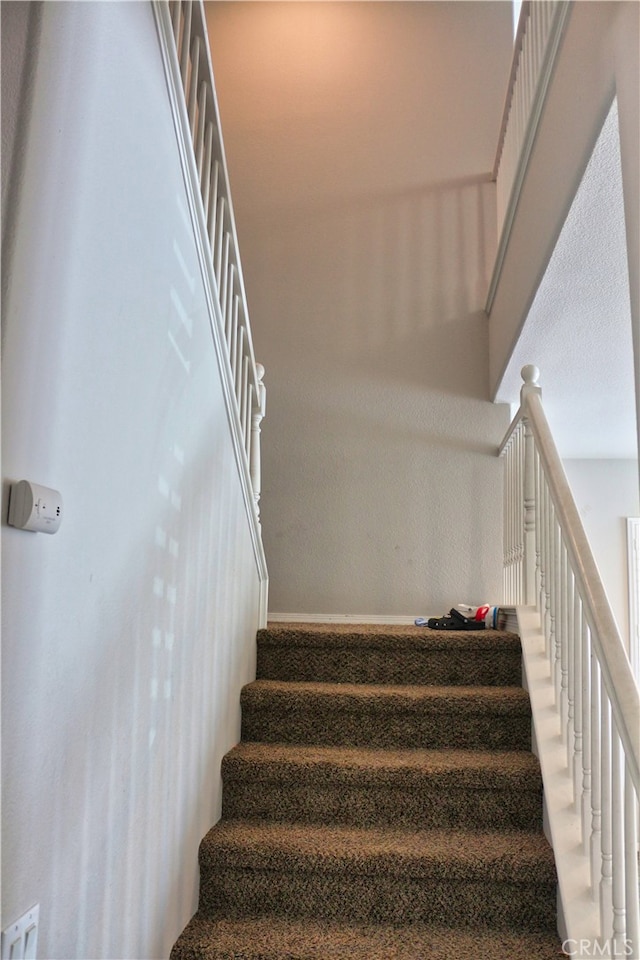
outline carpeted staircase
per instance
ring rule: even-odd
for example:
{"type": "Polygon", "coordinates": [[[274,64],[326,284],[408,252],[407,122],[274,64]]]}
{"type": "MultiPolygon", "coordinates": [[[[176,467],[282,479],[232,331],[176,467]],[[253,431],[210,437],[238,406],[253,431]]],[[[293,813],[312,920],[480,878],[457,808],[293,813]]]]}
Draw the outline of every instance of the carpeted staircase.
{"type": "Polygon", "coordinates": [[[562,953],[556,932],[556,877],[552,852],[542,833],[542,789],[538,763],[530,751],[530,707],[522,684],[519,637],[498,631],[438,632],[419,627],[273,624],[258,634],[258,679],[242,691],[242,742],[223,759],[223,816],[202,841],[200,852],[201,881],[199,910],[174,946],[170,960],[346,958],[380,960],[558,960],[562,953]]]}

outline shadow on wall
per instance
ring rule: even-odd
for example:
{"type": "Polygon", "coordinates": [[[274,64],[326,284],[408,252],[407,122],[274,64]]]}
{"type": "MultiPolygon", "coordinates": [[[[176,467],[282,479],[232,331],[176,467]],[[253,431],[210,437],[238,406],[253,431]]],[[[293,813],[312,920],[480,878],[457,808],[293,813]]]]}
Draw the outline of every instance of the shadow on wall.
{"type": "MultiPolygon", "coordinates": [[[[60,641],[38,618],[38,635],[48,639],[29,696],[13,716],[15,725],[31,725],[40,748],[21,757],[38,789],[21,795],[19,835],[24,849],[34,824],[49,823],[49,842],[40,848],[38,886],[64,892],[69,912],[47,907],[41,937],[50,957],[164,957],[196,908],[198,886],[197,849],[203,835],[221,814],[220,758],[238,740],[240,687],[253,675],[252,611],[241,604],[233,574],[216,576],[219,566],[235,572],[242,562],[237,545],[244,537],[243,517],[211,513],[211,432],[204,424],[196,457],[172,481],[172,489],[179,490],[183,507],[181,516],[159,491],[149,498],[138,528],[112,546],[117,565],[103,572],[85,569],[83,644],[73,652],[74,665],[64,668],[60,641]]],[[[61,589],[57,572],[51,569],[42,586],[43,600],[61,589]]],[[[16,796],[6,796],[9,807],[16,796]]]]}
{"type": "Polygon", "coordinates": [[[495,236],[494,185],[484,176],[439,183],[403,192],[332,205],[279,210],[277,218],[254,220],[244,232],[252,276],[252,289],[260,291],[260,300],[252,306],[256,336],[269,369],[282,345],[286,341],[288,362],[302,361],[310,355],[336,363],[360,364],[370,372],[383,359],[384,375],[450,392],[487,399],[484,306],[495,236]],[[260,329],[269,333],[261,339],[260,329]],[[270,343],[276,347],[270,356],[270,343]]]}
{"type": "Polygon", "coordinates": [[[494,185],[481,176],[369,197],[279,210],[275,218],[254,210],[239,228],[247,274],[256,353],[267,368],[269,405],[263,431],[263,527],[270,572],[271,609],[277,611],[400,615],[441,612],[462,596],[481,599],[498,595],[500,509],[494,494],[500,483],[500,465],[494,453],[507,425],[506,410],[488,402],[488,327],[484,305],[494,237],[494,185]]]}

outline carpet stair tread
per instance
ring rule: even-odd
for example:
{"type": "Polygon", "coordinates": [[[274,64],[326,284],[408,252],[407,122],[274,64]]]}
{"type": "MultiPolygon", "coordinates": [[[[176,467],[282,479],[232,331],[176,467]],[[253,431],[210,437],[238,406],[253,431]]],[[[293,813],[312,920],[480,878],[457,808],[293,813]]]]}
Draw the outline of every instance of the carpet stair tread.
{"type": "Polygon", "coordinates": [[[361,747],[284,744],[269,744],[258,742],[241,742],[225,756],[222,763],[223,779],[246,776],[252,776],[255,782],[292,780],[298,782],[303,778],[307,784],[318,782],[324,785],[352,783],[409,787],[413,785],[423,788],[426,780],[441,787],[489,790],[540,791],[542,786],[539,763],[532,753],[525,751],[509,751],[398,749],[381,749],[361,747]]]}
{"type": "Polygon", "coordinates": [[[500,931],[476,930],[469,932],[418,925],[403,927],[379,925],[356,925],[307,920],[303,922],[281,918],[211,919],[196,913],[171,953],[171,960],[343,960],[348,957],[354,960],[557,960],[562,955],[558,938],[543,934],[518,934],[500,931]]]}
{"type": "Polygon", "coordinates": [[[349,684],[257,680],[244,687],[241,693],[242,721],[242,740],[254,742],[277,742],[389,748],[410,748],[528,750],[531,742],[530,705],[527,693],[520,687],[349,684]]]}
{"type": "Polygon", "coordinates": [[[231,866],[235,869],[286,871],[378,874],[385,873],[400,877],[429,875],[449,880],[474,880],[532,884],[555,883],[555,864],[550,846],[542,833],[449,830],[441,831],[305,825],[222,820],[212,828],[200,844],[201,870],[231,866]]]}
{"type": "Polygon", "coordinates": [[[391,826],[423,828],[475,828],[539,830],[542,801],[542,782],[538,760],[528,751],[390,749],[249,742],[237,745],[222,760],[223,798],[223,819],[271,820],[282,822],[340,824],[356,826],[391,826]]]}
{"type": "Polygon", "coordinates": [[[510,632],[495,630],[461,631],[435,630],[408,625],[393,625],[323,624],[319,623],[301,624],[282,624],[272,623],[257,632],[257,647],[286,647],[293,650],[323,647],[336,647],[342,651],[352,646],[386,650],[399,649],[404,650],[419,649],[425,651],[459,649],[468,651],[479,650],[520,651],[520,641],[518,635],[510,632]]]}
{"type": "Polygon", "coordinates": [[[331,624],[272,625],[258,632],[257,647],[258,676],[265,679],[311,681],[373,683],[435,683],[504,685],[519,683],[521,678],[521,655],[519,639],[515,634],[493,630],[471,631],[435,631],[410,625],[373,625],[331,624]]]}
{"type": "Polygon", "coordinates": [[[527,716],[530,711],[529,697],[522,687],[412,685],[362,684],[344,683],[294,682],[260,679],[246,685],[241,692],[241,705],[264,702],[296,705],[326,704],[335,709],[370,709],[390,712],[418,710],[422,709],[446,714],[453,710],[462,711],[501,713],[519,712],[527,716]]]}

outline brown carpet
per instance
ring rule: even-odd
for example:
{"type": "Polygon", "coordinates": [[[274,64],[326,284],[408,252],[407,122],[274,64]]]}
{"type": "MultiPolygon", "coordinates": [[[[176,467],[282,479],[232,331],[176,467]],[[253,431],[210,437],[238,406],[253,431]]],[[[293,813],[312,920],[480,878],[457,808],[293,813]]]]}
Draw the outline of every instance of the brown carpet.
{"type": "Polygon", "coordinates": [[[542,833],[542,788],[538,764],[530,751],[530,708],[520,684],[520,643],[516,635],[492,631],[453,633],[414,627],[274,624],[258,634],[258,679],[242,691],[242,742],[223,759],[223,816],[202,841],[200,852],[200,909],[174,946],[170,960],[357,958],[372,960],[555,960],[563,954],[555,931],[556,881],[553,854],[542,833]]]}

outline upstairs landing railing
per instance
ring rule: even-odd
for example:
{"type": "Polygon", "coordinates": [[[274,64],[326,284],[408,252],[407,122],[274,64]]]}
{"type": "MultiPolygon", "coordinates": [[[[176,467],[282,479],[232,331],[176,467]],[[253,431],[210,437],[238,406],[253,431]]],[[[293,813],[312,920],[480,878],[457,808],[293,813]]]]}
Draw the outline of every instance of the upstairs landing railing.
{"type": "Polygon", "coordinates": [[[514,50],[492,176],[497,188],[497,226],[499,241],[495,266],[489,289],[486,310],[490,314],[518,203],[567,16],[571,5],[567,0],[523,0],[514,43],[514,50]]]}
{"type": "Polygon", "coordinates": [[[504,600],[511,605],[535,605],[539,612],[562,737],[566,745],[568,773],[572,779],[575,808],[580,817],[582,846],[592,899],[598,904],[600,924],[599,956],[640,958],[640,916],[638,874],[638,799],[640,792],[640,695],[543,410],[537,367],[524,367],[520,408],[499,450],[504,460],[504,600]]]}
{"type": "Polygon", "coordinates": [[[154,0],[153,5],[161,41],[174,109],[177,115],[181,143],[188,145],[188,155],[183,159],[188,169],[192,197],[196,198],[199,238],[205,253],[206,266],[215,303],[216,341],[222,345],[227,383],[239,438],[246,457],[246,465],[256,516],[258,520],[261,480],[260,455],[260,425],[265,412],[264,368],[255,359],[219,114],[217,103],[204,9],[202,0],[154,0]]]}

